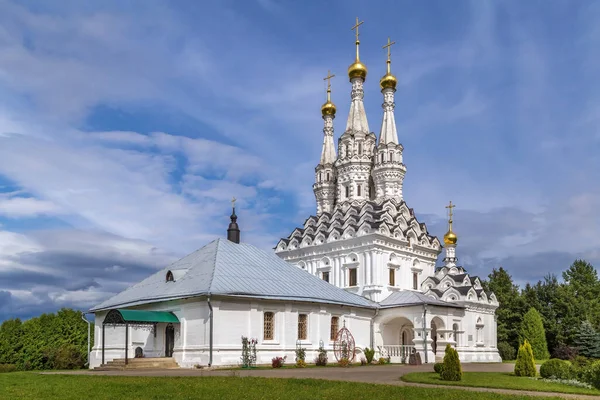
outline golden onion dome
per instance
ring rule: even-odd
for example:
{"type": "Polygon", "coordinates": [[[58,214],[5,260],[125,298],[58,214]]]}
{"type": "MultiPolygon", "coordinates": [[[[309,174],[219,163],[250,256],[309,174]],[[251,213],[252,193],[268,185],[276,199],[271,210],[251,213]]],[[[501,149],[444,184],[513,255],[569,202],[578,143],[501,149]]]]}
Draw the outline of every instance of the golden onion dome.
{"type": "Polygon", "coordinates": [[[331,115],[334,116],[336,112],[336,107],[329,99],[327,102],[322,105],[321,110],[323,117],[327,115],[331,115]]]}
{"type": "Polygon", "coordinates": [[[397,79],[394,75],[390,73],[386,73],[380,80],[380,85],[382,89],[391,88],[395,90],[396,88],[397,83],[397,79]]]}
{"type": "Polygon", "coordinates": [[[361,62],[357,59],[355,62],[348,67],[348,75],[350,80],[359,77],[365,80],[367,75],[367,67],[361,62]]]}
{"type": "Polygon", "coordinates": [[[449,230],[444,236],[444,243],[447,245],[455,245],[457,242],[457,235],[451,230],[449,230]]]}

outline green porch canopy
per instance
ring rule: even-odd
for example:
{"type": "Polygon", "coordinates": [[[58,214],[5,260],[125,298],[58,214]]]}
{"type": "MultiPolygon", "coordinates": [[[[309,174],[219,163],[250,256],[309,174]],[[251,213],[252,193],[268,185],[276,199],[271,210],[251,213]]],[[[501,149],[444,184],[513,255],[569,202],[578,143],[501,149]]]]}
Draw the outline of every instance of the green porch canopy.
{"type": "Polygon", "coordinates": [[[172,312],[158,311],[128,310],[130,309],[113,309],[108,312],[103,324],[133,324],[131,325],[148,324],[150,325],[158,323],[178,323],[180,322],[176,316],[172,312]]]}

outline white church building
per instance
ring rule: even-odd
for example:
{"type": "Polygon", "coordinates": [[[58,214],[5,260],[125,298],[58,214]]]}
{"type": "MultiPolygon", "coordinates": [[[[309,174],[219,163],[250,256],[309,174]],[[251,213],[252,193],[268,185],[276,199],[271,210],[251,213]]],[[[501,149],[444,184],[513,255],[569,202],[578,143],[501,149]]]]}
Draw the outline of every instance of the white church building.
{"type": "Polygon", "coordinates": [[[257,339],[257,364],[268,364],[274,356],[285,356],[293,363],[297,346],[305,348],[307,362],[313,362],[321,345],[329,352],[329,362],[335,361],[332,351],[337,332],[344,326],[352,333],[358,349],[375,348],[377,357],[389,357],[391,362],[407,362],[409,353],[419,353],[423,362],[430,363],[441,360],[447,343],[455,347],[462,362],[501,362],[497,347],[495,311],[499,305],[494,294],[483,289],[479,278],[470,276],[456,261],[457,236],[452,230],[453,204],[449,204],[449,229],[444,236],[445,254],[442,267],[435,267],[443,246],[415,216],[403,199],[402,189],[406,168],[403,162],[403,146],[399,143],[394,116],[394,96],[397,80],[391,72],[388,40],[387,73],[379,80],[383,97],[383,120],[379,137],[370,132],[363,102],[363,89],[368,68],[360,61],[358,33],[356,35],[356,61],[348,68],[352,100],[345,130],[339,138],[336,153],[333,124],[336,112],[328,85],[327,101],[322,107],[324,140],[321,158],[315,170],[314,190],[318,212],[276,245],[274,253],[241,242],[234,208],[226,239],[218,239],[93,308],[95,316],[95,342],[90,357],[90,369],[114,360],[135,357],[170,357],[181,367],[238,365],[241,361],[241,336],[257,339]]]}

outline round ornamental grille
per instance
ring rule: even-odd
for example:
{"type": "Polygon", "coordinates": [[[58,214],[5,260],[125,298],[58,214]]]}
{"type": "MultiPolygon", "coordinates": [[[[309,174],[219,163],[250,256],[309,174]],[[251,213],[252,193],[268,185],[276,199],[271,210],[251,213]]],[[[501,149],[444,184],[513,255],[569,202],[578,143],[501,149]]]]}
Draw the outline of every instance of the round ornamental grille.
{"type": "Polygon", "coordinates": [[[338,362],[342,359],[346,359],[351,362],[354,360],[355,354],[355,342],[353,336],[349,330],[344,326],[338,332],[335,339],[334,344],[334,354],[338,362]]]}

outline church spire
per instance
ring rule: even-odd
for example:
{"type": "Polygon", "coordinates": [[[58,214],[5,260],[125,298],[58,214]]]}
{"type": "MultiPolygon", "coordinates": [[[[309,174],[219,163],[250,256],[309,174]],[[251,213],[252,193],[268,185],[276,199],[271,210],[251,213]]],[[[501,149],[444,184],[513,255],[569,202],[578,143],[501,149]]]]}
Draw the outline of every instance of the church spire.
{"type": "Polygon", "coordinates": [[[334,165],[336,159],[336,155],[333,135],[334,131],[333,124],[333,119],[335,118],[336,108],[331,99],[331,85],[330,81],[334,76],[328,70],[328,75],[323,79],[327,81],[327,99],[321,108],[322,116],[324,123],[323,133],[324,135],[322,151],[320,162],[315,169],[315,181],[313,189],[317,203],[317,216],[324,212],[332,212],[335,202],[335,189],[336,171],[334,165]]]}
{"type": "Polygon", "coordinates": [[[457,235],[453,232],[452,228],[453,220],[453,209],[455,207],[450,200],[448,207],[447,205],[446,207],[448,210],[448,230],[443,239],[446,246],[445,250],[446,254],[444,261],[446,266],[455,266],[457,261],[456,252],[457,235]]]}
{"type": "Polygon", "coordinates": [[[367,74],[367,67],[360,61],[359,48],[360,43],[359,36],[359,26],[363,24],[364,20],[359,22],[358,16],[356,19],[356,24],[350,29],[355,30],[356,42],[356,57],[355,62],[348,67],[348,75],[352,85],[351,98],[352,100],[346,128],[346,132],[353,132],[351,133],[362,132],[365,134],[369,134],[369,129],[363,102],[364,94],[363,87],[367,74]]]}
{"type": "Polygon", "coordinates": [[[386,144],[391,143],[398,144],[398,139],[394,114],[395,103],[394,102],[394,93],[396,90],[397,79],[391,72],[391,47],[395,42],[391,42],[389,37],[388,39],[388,43],[382,48],[387,49],[387,73],[381,78],[380,83],[384,97],[384,102],[382,106],[384,111],[383,119],[380,133],[379,144],[386,144]]]}
{"type": "Polygon", "coordinates": [[[321,158],[320,160],[320,164],[334,164],[336,157],[333,134],[334,130],[333,125],[333,120],[335,117],[336,107],[331,100],[331,78],[336,77],[328,70],[328,75],[323,79],[327,81],[327,99],[321,108],[322,113],[322,117],[324,121],[324,129],[323,127],[324,138],[321,158]]]}
{"type": "Polygon", "coordinates": [[[232,201],[232,213],[230,217],[230,223],[227,232],[227,239],[232,242],[239,244],[240,242],[240,231],[239,227],[237,223],[237,216],[235,213],[235,204],[236,200],[233,196],[232,201]]]}

